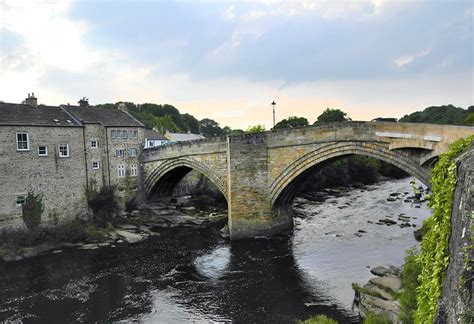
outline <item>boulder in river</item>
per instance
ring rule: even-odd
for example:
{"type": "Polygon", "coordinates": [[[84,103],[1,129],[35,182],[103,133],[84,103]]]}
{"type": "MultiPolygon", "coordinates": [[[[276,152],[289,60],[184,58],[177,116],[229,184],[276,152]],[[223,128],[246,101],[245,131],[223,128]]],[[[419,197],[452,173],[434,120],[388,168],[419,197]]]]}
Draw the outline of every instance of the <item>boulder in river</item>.
{"type": "Polygon", "coordinates": [[[129,243],[135,243],[140,241],[143,240],[144,237],[138,234],[127,231],[121,230],[116,230],[117,235],[123,239],[125,241],[129,243]]]}

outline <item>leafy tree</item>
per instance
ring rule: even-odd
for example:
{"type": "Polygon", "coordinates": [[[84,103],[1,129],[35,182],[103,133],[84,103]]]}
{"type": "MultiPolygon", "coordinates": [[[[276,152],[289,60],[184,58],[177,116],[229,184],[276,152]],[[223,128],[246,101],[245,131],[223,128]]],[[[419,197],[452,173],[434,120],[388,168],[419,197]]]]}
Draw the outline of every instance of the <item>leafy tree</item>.
{"type": "Polygon", "coordinates": [[[199,121],[193,116],[190,114],[186,113],[182,115],[182,117],[191,133],[198,134],[200,133],[200,128],[199,121]]]}
{"type": "Polygon", "coordinates": [[[318,115],[317,121],[315,121],[314,125],[320,125],[325,123],[334,122],[339,122],[352,120],[347,116],[347,114],[339,109],[337,109],[327,108],[319,117],[318,115]]]}
{"type": "Polygon", "coordinates": [[[200,121],[201,128],[201,132],[205,137],[209,137],[225,135],[222,129],[217,122],[211,119],[206,118],[200,121]]]}
{"type": "Polygon", "coordinates": [[[179,132],[180,130],[173,120],[171,115],[165,115],[161,117],[154,117],[154,123],[155,127],[159,132],[163,134],[167,132],[167,131],[172,132],[179,132]]]}
{"type": "Polygon", "coordinates": [[[253,134],[260,133],[265,131],[265,127],[263,125],[257,124],[258,125],[250,126],[248,127],[246,131],[247,134],[253,134]]]}
{"type": "Polygon", "coordinates": [[[422,123],[443,124],[461,125],[464,124],[464,120],[468,115],[472,106],[466,110],[462,108],[456,107],[452,105],[445,105],[441,106],[432,106],[427,108],[422,111],[415,112],[411,114],[406,115],[399,120],[401,122],[422,123]]]}
{"type": "Polygon", "coordinates": [[[246,133],[243,130],[239,129],[232,129],[228,126],[225,126],[223,129],[224,134],[227,135],[231,136],[240,135],[246,133]]]}
{"type": "Polygon", "coordinates": [[[274,129],[292,128],[296,127],[307,126],[309,123],[307,119],[303,117],[291,116],[286,119],[284,119],[280,121],[275,125],[274,129]]]}
{"type": "MultiPolygon", "coordinates": [[[[470,112],[472,113],[469,113],[466,117],[463,122],[464,125],[470,125],[474,126],[474,112],[470,112]]],[[[471,105],[470,109],[472,107],[471,105]]]]}
{"type": "Polygon", "coordinates": [[[41,194],[36,195],[32,192],[28,192],[27,194],[25,203],[22,206],[22,217],[25,224],[27,228],[30,232],[35,231],[39,226],[41,222],[41,217],[44,211],[44,207],[41,194]]]}

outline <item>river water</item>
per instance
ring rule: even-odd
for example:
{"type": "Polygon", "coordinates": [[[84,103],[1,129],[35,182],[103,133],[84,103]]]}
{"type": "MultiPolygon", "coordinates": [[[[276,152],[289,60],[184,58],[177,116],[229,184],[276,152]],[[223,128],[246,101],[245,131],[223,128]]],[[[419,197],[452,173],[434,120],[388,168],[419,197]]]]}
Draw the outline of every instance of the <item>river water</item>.
{"type": "Polygon", "coordinates": [[[342,323],[358,323],[358,316],[352,308],[353,293],[351,282],[365,283],[371,276],[368,267],[389,263],[399,266],[403,261],[404,251],[417,244],[413,236],[414,227],[376,225],[380,219],[388,218],[398,222],[398,215],[404,213],[418,228],[430,212],[425,203],[420,206],[402,200],[387,201],[391,193],[413,192],[407,178],[330,194],[315,200],[297,198],[295,202],[295,229],[293,233],[273,239],[232,243],[224,241],[217,234],[219,228],[197,229],[174,228],[161,230],[161,235],[134,245],[96,250],[70,250],[16,263],[0,264],[0,320],[48,323],[114,321],[137,321],[154,323],[219,322],[250,323],[293,323],[314,314],[327,314],[342,323]]]}

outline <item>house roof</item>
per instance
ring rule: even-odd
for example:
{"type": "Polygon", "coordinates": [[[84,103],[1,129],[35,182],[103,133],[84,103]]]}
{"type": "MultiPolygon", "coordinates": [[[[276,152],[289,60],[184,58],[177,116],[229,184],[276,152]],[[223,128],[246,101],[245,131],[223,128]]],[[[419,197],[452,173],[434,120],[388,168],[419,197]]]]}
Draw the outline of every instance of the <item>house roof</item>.
{"type": "Polygon", "coordinates": [[[41,105],[34,107],[24,104],[17,104],[0,102],[0,125],[19,125],[42,126],[56,126],[73,127],[82,126],[77,121],[61,108],[56,106],[49,106],[41,105]]]}
{"type": "Polygon", "coordinates": [[[144,131],[145,139],[150,140],[168,140],[166,137],[159,133],[153,130],[145,129],[144,131]]]}
{"type": "Polygon", "coordinates": [[[201,135],[197,134],[185,133],[166,133],[165,135],[169,140],[178,142],[195,140],[204,139],[205,139],[205,137],[201,135]]]}
{"type": "Polygon", "coordinates": [[[119,109],[115,108],[96,108],[93,106],[84,106],[62,105],[61,107],[68,111],[71,114],[83,123],[96,124],[100,124],[107,127],[144,127],[142,124],[130,115],[123,111],[119,109]]]}

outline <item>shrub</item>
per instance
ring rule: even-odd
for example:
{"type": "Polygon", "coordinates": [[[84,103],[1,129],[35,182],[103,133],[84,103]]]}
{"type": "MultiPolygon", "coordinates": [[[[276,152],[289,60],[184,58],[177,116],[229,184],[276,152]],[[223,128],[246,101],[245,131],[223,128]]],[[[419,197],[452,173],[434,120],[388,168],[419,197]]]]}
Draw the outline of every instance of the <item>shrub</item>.
{"type": "Polygon", "coordinates": [[[366,317],[363,322],[365,324],[391,324],[392,322],[389,317],[385,316],[387,315],[382,315],[371,313],[369,313],[366,317]]]}
{"type": "Polygon", "coordinates": [[[37,230],[41,222],[41,218],[44,208],[41,194],[36,195],[32,192],[28,192],[25,202],[22,207],[22,217],[25,224],[27,228],[30,232],[37,230]]]}
{"type": "Polygon", "coordinates": [[[403,323],[413,323],[413,315],[417,308],[416,295],[416,289],[419,284],[418,277],[421,272],[421,267],[418,261],[418,258],[415,247],[406,251],[405,262],[403,266],[401,274],[402,290],[398,297],[399,301],[400,301],[401,311],[399,318],[403,323]]]}
{"type": "Polygon", "coordinates": [[[298,321],[299,324],[338,324],[338,322],[324,315],[315,315],[306,320],[302,321],[298,321]]]}
{"type": "Polygon", "coordinates": [[[117,211],[118,207],[113,187],[104,186],[89,202],[90,207],[93,212],[93,220],[94,224],[101,228],[105,228],[107,224],[112,218],[116,211],[117,211]]]}
{"type": "Polygon", "coordinates": [[[57,240],[64,241],[73,242],[71,243],[83,242],[100,241],[104,239],[105,235],[104,231],[89,223],[84,223],[77,220],[73,220],[65,223],[59,226],[54,229],[55,232],[54,235],[57,240]]]}

